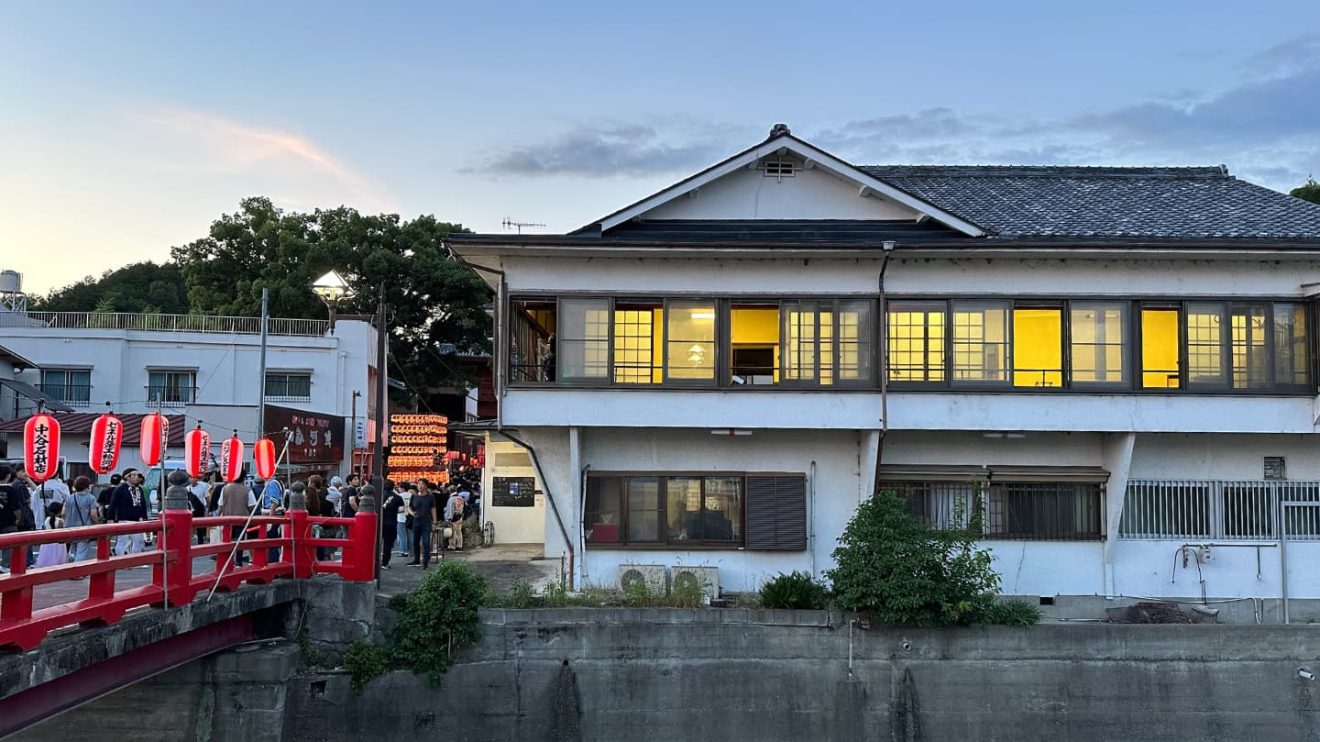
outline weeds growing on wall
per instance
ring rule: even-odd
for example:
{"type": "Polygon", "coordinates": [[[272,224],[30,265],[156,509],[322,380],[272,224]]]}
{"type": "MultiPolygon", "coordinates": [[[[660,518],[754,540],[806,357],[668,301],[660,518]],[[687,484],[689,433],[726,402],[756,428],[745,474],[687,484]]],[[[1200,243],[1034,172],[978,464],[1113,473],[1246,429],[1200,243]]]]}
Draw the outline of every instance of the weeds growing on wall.
{"type": "Polygon", "coordinates": [[[881,492],[865,501],[848,524],[833,555],[837,566],[827,571],[838,605],[843,609],[869,613],[876,623],[918,626],[966,624],[975,622],[992,602],[1000,583],[989,552],[975,547],[979,525],[973,517],[968,528],[936,529],[908,514],[903,499],[893,492],[881,492]]]}
{"type": "Polygon", "coordinates": [[[480,637],[478,610],[486,599],[488,591],[485,579],[465,564],[456,560],[445,560],[424,577],[419,587],[410,593],[393,597],[389,605],[397,614],[396,626],[386,647],[359,640],[344,654],[343,663],[351,675],[353,690],[360,692],[372,678],[394,669],[408,670],[425,676],[432,685],[439,686],[445,673],[452,664],[453,653],[477,642],[480,637]]]}

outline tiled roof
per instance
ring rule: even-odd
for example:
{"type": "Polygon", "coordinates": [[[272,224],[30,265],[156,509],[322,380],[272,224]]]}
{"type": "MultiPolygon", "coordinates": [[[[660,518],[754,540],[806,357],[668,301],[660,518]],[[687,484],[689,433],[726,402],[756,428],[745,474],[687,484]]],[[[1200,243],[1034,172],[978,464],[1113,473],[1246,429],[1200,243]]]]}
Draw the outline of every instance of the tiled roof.
{"type": "Polygon", "coordinates": [[[860,170],[987,230],[994,237],[1076,237],[1106,238],[1320,240],[1320,206],[1232,177],[1224,167],[1130,167],[970,166],[859,166],[860,170]]]}
{"type": "MultiPolygon", "coordinates": [[[[53,416],[59,421],[62,435],[90,435],[92,424],[101,413],[78,413],[57,413],[53,416]]],[[[120,413],[115,415],[123,422],[123,437],[120,443],[125,446],[136,446],[140,444],[141,421],[145,414],[120,413]]],[[[185,415],[165,415],[169,423],[169,446],[182,446],[185,432],[185,415]]],[[[0,434],[21,433],[26,423],[26,417],[0,423],[0,434]]]]}

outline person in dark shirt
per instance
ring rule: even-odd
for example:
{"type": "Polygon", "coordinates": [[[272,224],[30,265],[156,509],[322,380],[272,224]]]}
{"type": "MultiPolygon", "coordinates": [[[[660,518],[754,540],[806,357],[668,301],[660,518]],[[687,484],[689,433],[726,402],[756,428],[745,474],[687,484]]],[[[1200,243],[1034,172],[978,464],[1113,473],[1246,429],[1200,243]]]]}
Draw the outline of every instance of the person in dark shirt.
{"type": "Polygon", "coordinates": [[[350,518],[355,517],[358,506],[358,500],[361,483],[361,477],[357,474],[350,474],[347,480],[347,485],[341,492],[341,505],[342,517],[350,518]]]}
{"type": "MultiPolygon", "coordinates": [[[[143,486],[144,478],[140,471],[131,468],[124,471],[122,484],[112,492],[107,514],[110,522],[139,522],[148,520],[149,515],[147,496],[143,486]]],[[[119,535],[117,542],[117,552],[120,556],[130,553],[142,553],[144,542],[144,533],[119,535]]]]}
{"type": "Polygon", "coordinates": [[[383,569],[390,569],[392,548],[397,538],[398,514],[404,504],[402,498],[387,482],[381,509],[382,541],[382,560],[381,565],[383,569]]]}
{"type": "Polygon", "coordinates": [[[430,483],[424,479],[418,482],[418,494],[412,497],[408,507],[414,517],[413,534],[414,558],[409,564],[414,566],[420,563],[424,570],[429,568],[433,524],[438,520],[436,499],[430,490],[430,483]]]}
{"type": "MultiPolygon", "coordinates": [[[[12,484],[13,472],[10,466],[0,465],[0,534],[15,533],[18,529],[18,524],[21,514],[21,498],[16,488],[12,484]]],[[[0,572],[7,572],[11,565],[10,549],[0,549],[0,572]]]]}

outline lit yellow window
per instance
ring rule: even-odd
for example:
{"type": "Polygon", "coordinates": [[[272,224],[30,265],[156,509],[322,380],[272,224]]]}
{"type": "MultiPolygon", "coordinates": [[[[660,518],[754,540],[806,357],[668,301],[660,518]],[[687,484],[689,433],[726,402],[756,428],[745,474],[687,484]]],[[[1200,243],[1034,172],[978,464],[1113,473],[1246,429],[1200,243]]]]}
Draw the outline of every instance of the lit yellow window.
{"type": "Polygon", "coordinates": [[[676,380],[714,380],[716,365],[716,313],[714,302],[686,301],[670,301],[667,319],[667,361],[666,378],[676,380]]]}
{"type": "Polygon", "coordinates": [[[1176,308],[1142,308],[1141,317],[1142,347],[1142,388],[1179,388],[1181,376],[1179,357],[1179,314],[1176,308]]]}
{"type": "Polygon", "coordinates": [[[662,382],[663,310],[658,306],[617,302],[614,314],[614,324],[613,367],[614,381],[619,383],[644,384],[658,383],[662,382]]]}
{"type": "Polygon", "coordinates": [[[1058,308],[1016,308],[1013,312],[1013,384],[1019,387],[1062,387],[1062,310],[1058,308]]]}
{"type": "Polygon", "coordinates": [[[731,348],[730,368],[732,383],[736,385],[762,385],[779,383],[780,345],[780,312],[778,306],[745,307],[735,306],[730,308],[730,326],[731,348]]]}
{"type": "Polygon", "coordinates": [[[1070,306],[1071,381],[1076,384],[1091,384],[1122,383],[1126,378],[1124,373],[1125,315],[1124,304],[1115,303],[1074,302],[1070,306]]]}
{"type": "Polygon", "coordinates": [[[890,382],[922,382],[943,381],[945,377],[945,328],[946,314],[942,306],[924,306],[891,302],[888,306],[888,320],[887,325],[889,378],[890,382]]]}

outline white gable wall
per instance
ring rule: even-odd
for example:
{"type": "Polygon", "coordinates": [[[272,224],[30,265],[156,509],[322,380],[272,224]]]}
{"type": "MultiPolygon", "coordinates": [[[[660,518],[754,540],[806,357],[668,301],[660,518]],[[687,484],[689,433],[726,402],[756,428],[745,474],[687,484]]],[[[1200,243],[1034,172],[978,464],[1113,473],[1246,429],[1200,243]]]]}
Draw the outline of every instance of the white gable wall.
{"type": "Polygon", "coordinates": [[[873,194],[862,197],[858,185],[839,178],[820,168],[799,171],[791,177],[766,177],[761,170],[744,168],[647,212],[642,218],[648,220],[696,219],[707,220],[915,220],[918,215],[916,211],[873,194]]]}

